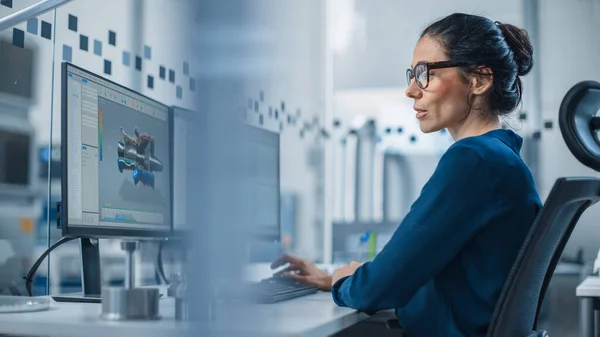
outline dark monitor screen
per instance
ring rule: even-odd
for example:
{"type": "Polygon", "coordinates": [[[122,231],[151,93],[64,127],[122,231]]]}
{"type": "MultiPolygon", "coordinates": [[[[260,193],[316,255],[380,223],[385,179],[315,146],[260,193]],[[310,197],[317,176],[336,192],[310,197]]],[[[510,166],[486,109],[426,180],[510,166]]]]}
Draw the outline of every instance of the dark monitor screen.
{"type": "Polygon", "coordinates": [[[0,129],[0,185],[29,186],[30,182],[30,150],[31,140],[29,135],[24,133],[12,132],[0,129]]]}
{"type": "Polygon", "coordinates": [[[62,157],[63,163],[62,187],[63,207],[63,235],[99,237],[106,236],[127,236],[140,237],[169,235],[172,229],[172,118],[168,107],[142,95],[68,63],[63,63],[62,157]]]}

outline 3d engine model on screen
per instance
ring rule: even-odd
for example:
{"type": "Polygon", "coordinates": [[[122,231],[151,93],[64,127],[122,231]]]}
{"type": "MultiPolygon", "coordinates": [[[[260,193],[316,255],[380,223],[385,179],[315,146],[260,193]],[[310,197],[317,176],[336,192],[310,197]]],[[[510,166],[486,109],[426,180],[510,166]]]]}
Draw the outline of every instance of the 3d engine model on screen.
{"type": "Polygon", "coordinates": [[[121,133],[123,134],[124,142],[118,142],[118,168],[121,173],[125,170],[129,170],[133,171],[134,184],[136,185],[140,182],[146,186],[154,187],[154,172],[160,172],[163,168],[162,162],[154,156],[154,149],[155,139],[145,134],[140,134],[136,126],[134,130],[135,138],[130,136],[121,127],[121,133]]]}

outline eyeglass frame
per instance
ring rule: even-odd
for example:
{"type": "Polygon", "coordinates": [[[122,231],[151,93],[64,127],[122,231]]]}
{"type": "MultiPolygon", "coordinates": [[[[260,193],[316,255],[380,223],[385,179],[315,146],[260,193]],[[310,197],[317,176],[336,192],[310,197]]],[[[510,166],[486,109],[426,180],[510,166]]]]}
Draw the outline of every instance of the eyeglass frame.
{"type": "Polygon", "coordinates": [[[406,70],[406,74],[407,80],[409,87],[411,84],[412,80],[415,80],[420,89],[425,89],[429,86],[429,70],[436,69],[441,69],[455,67],[467,66],[470,64],[463,61],[459,61],[447,60],[449,61],[428,62],[422,61],[424,62],[418,62],[414,67],[410,67],[406,70]],[[422,86],[416,78],[415,71],[414,69],[421,65],[425,67],[426,81],[426,85],[422,86]]]}

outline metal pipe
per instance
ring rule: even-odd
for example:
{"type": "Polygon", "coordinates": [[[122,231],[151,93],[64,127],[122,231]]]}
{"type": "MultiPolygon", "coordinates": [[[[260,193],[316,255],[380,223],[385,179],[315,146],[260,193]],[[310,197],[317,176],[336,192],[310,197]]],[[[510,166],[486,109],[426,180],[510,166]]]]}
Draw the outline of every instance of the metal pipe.
{"type": "Polygon", "coordinates": [[[128,289],[133,289],[134,287],[135,274],[133,256],[134,252],[133,251],[129,251],[127,252],[126,263],[125,283],[125,287],[128,289]]]}
{"type": "Polygon", "coordinates": [[[4,17],[0,19],[0,31],[13,27],[16,25],[29,19],[35,17],[71,1],[73,0],[44,0],[37,3],[4,17]]]}

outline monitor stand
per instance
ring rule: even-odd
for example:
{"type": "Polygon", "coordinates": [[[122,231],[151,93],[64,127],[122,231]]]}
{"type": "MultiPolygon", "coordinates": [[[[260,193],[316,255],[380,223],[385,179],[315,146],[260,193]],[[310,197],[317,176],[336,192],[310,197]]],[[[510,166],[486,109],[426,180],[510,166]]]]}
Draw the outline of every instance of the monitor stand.
{"type": "Polygon", "coordinates": [[[101,303],[101,271],[100,262],[99,243],[98,239],[82,238],[81,237],[80,242],[82,261],[82,293],[65,294],[50,296],[57,302],[101,303]]]}

